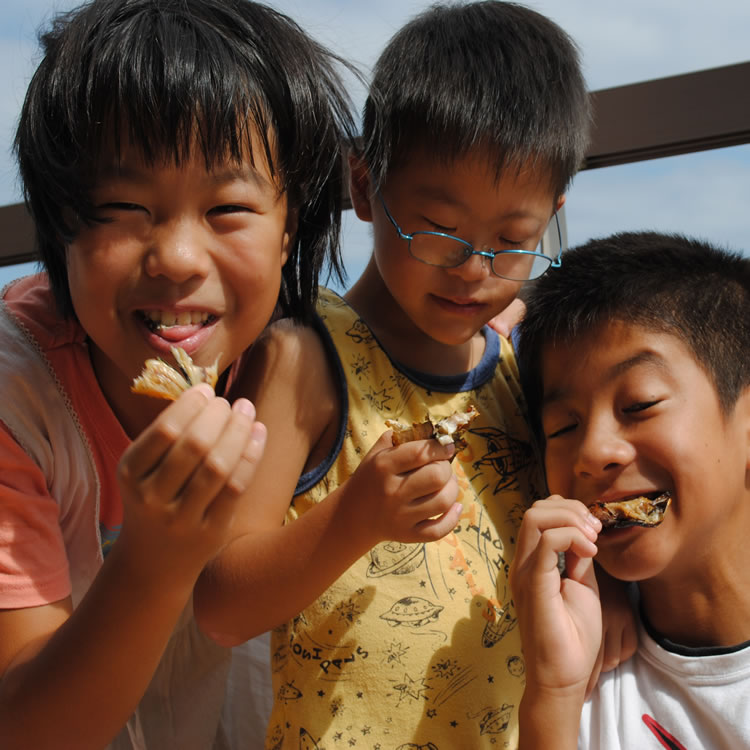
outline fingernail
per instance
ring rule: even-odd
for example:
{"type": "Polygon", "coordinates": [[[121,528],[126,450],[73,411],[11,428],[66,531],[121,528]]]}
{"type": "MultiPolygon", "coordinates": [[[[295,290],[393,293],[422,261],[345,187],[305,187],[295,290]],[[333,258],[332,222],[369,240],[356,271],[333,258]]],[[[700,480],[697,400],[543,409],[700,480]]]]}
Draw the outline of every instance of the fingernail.
{"type": "Polygon", "coordinates": [[[264,424],[260,422],[254,422],[254,423],[251,429],[251,440],[258,444],[264,444],[267,436],[267,430],[264,424]]]}
{"type": "Polygon", "coordinates": [[[235,411],[246,415],[252,419],[255,415],[255,408],[253,404],[247,399],[243,398],[239,398],[233,403],[232,408],[235,411]]]}

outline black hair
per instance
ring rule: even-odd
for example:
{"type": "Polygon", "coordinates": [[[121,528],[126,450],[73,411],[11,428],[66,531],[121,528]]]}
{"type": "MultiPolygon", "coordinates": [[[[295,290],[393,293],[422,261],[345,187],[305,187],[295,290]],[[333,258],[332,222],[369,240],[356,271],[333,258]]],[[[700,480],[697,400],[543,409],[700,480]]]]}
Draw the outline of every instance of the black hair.
{"type": "Polygon", "coordinates": [[[75,236],[77,226],[95,220],[89,192],[103,151],[127,137],[148,162],[183,162],[198,148],[208,167],[228,161],[263,158],[298,219],[297,235],[283,273],[280,307],[282,314],[307,320],[315,304],[319,273],[327,261],[340,279],[343,275],[339,244],[344,172],[344,150],[354,133],[353,117],[340,71],[354,69],[310,38],[293,20],[266,6],[246,0],[93,0],[55,18],[40,40],[44,55],[30,83],[14,142],[27,205],[35,222],[38,250],[62,315],[74,317],[66,270],[66,246],[75,236]],[[251,152],[253,132],[261,138],[263,154],[251,152]]]}
{"type": "Polygon", "coordinates": [[[675,336],[686,346],[714,384],[722,410],[728,415],[750,381],[750,257],[681,235],[652,232],[630,232],[592,240],[563,254],[561,267],[550,270],[533,285],[526,299],[527,310],[518,332],[517,351],[523,386],[533,425],[539,435],[541,401],[543,390],[542,353],[547,345],[566,345],[612,320],[675,336]]]}
{"type": "Polygon", "coordinates": [[[363,117],[364,159],[377,186],[382,185],[391,169],[405,163],[416,148],[423,149],[431,156],[449,162],[479,147],[499,176],[504,167],[520,168],[530,160],[547,172],[556,197],[563,194],[582,163],[587,145],[590,123],[590,105],[575,43],[558,25],[542,15],[519,4],[491,0],[466,4],[435,4],[408,23],[394,35],[376,63],[363,117]]]}

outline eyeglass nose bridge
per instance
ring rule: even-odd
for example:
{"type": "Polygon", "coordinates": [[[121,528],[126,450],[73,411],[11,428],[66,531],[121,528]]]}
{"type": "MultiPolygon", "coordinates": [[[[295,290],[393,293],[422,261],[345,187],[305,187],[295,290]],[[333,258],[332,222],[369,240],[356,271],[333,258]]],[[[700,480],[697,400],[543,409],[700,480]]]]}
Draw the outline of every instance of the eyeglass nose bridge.
{"type": "Polygon", "coordinates": [[[481,258],[482,269],[485,267],[485,259],[489,259],[489,265],[490,269],[493,269],[493,264],[496,253],[489,246],[485,245],[480,249],[478,249],[469,243],[464,241],[464,257],[459,263],[457,267],[463,266],[470,261],[472,257],[476,255],[481,258]]]}

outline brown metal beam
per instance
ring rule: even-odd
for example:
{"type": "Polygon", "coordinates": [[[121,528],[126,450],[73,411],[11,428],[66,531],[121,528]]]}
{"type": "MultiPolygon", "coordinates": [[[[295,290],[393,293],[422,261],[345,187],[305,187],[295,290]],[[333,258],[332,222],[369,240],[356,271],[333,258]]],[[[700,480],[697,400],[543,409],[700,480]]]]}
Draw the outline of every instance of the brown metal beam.
{"type": "Polygon", "coordinates": [[[3,241],[0,245],[0,266],[9,265],[36,260],[34,247],[35,235],[31,218],[23,202],[0,207],[0,237],[3,241]]]}
{"type": "MultiPolygon", "coordinates": [[[[592,140],[583,168],[590,169],[728,146],[750,143],[750,61],[737,64],[591,92],[594,117],[592,140]]],[[[34,260],[34,234],[31,221],[22,203],[0,207],[0,237],[4,238],[0,251],[0,266],[34,260]]]]}
{"type": "Polygon", "coordinates": [[[595,120],[592,142],[583,168],[589,169],[742,144],[750,142],[750,62],[591,92],[595,120]]]}

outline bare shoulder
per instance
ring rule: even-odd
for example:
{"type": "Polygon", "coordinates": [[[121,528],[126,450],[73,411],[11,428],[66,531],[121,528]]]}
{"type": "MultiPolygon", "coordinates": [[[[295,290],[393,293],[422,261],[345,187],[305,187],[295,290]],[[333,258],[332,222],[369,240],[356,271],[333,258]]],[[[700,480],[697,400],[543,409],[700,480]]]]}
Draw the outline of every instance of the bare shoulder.
{"type": "Polygon", "coordinates": [[[321,407],[326,396],[335,392],[334,371],[331,365],[324,344],[314,327],[299,324],[283,318],[267,328],[250,351],[244,371],[235,388],[235,395],[242,395],[253,401],[259,411],[264,410],[270,400],[274,400],[273,409],[279,408],[279,399],[283,397],[296,407],[301,403],[306,403],[309,396],[317,394],[322,400],[321,407]]]}
{"type": "Polygon", "coordinates": [[[240,378],[233,389],[233,395],[249,398],[255,405],[259,419],[268,427],[267,460],[280,468],[282,459],[288,463],[286,469],[297,475],[317,464],[332,446],[337,432],[340,407],[335,367],[318,332],[313,327],[282,319],[269,326],[253,347],[240,378]]]}

